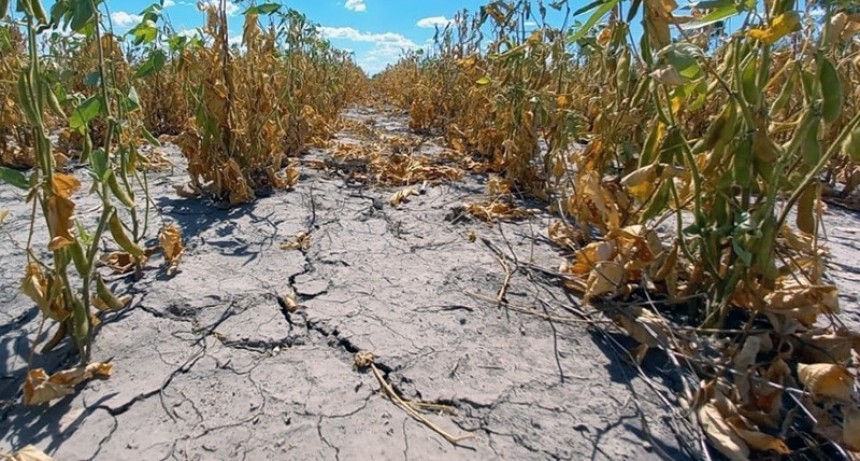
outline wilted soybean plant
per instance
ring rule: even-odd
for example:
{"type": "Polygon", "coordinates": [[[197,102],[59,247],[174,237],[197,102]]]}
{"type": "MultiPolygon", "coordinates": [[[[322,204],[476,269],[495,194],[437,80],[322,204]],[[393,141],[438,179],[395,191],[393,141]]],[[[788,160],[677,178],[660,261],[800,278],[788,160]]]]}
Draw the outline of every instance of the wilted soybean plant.
{"type": "MultiPolygon", "coordinates": [[[[69,336],[78,349],[81,367],[56,373],[50,377],[41,369],[30,370],[24,387],[26,403],[38,404],[70,392],[74,384],[95,375],[110,375],[111,364],[91,363],[93,333],[99,321],[96,312],[122,308],[131,298],[127,296],[116,297],[96,270],[102,240],[110,236],[121,250],[112,254],[138,271],[149,253],[139,244],[147,234],[150,208],[146,182],[137,169],[140,159],[136,142],[141,137],[152,138],[146,133],[129,133],[129,115],[140,109],[136,91],[129,81],[120,82],[116,77],[122,56],[117,51],[116,38],[103,27],[99,1],[59,1],[54,6],[49,17],[39,1],[17,1],[16,16],[10,16],[12,21],[20,20],[26,36],[25,63],[18,72],[17,95],[31,138],[35,166],[28,175],[20,171],[3,168],[0,172],[3,180],[25,191],[27,200],[32,203],[30,234],[28,240],[26,273],[21,283],[21,290],[37,304],[44,317],[58,323],[57,331],[41,351],[49,351],[69,336]],[[56,74],[49,71],[50,64],[39,50],[42,34],[53,29],[67,29],[82,36],[93,57],[93,69],[85,78],[94,82],[91,94],[57,97],[56,74]],[[55,126],[66,125],[81,142],[78,162],[85,163],[93,184],[91,189],[101,200],[98,223],[93,228],[76,218],[74,197],[82,185],[74,175],[60,171],[49,137],[49,117],[55,126]],[[45,249],[31,239],[39,219],[44,219],[50,238],[45,249]],[[93,144],[91,126],[98,121],[99,144],[93,144]],[[68,117],[61,105],[77,101],[68,117]]],[[[8,5],[4,2],[1,14],[7,15],[8,5]]]]}

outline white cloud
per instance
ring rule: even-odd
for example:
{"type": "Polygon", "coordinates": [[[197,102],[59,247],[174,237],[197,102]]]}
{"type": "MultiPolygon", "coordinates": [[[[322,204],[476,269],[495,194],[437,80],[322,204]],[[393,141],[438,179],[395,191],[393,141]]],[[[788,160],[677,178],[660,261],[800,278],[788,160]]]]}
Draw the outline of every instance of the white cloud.
{"type": "Polygon", "coordinates": [[[323,26],[319,28],[322,35],[328,39],[341,39],[358,42],[364,42],[373,43],[379,46],[402,48],[416,48],[417,44],[403,35],[391,32],[377,33],[362,32],[350,27],[329,27],[323,26]]]}
{"type": "Polygon", "coordinates": [[[417,49],[421,47],[410,39],[400,34],[391,32],[377,33],[363,32],[350,27],[329,27],[323,26],[318,29],[324,37],[328,39],[345,40],[355,42],[371,43],[373,47],[367,53],[357,56],[357,62],[369,75],[382,71],[387,65],[395,62],[405,50],[417,49]]]}
{"type": "Polygon", "coordinates": [[[111,13],[110,17],[113,24],[118,27],[129,27],[138,24],[143,19],[141,15],[131,14],[124,11],[117,11],[112,13],[111,13]]]}
{"type": "Polygon", "coordinates": [[[434,16],[432,17],[426,17],[421,19],[417,21],[417,26],[423,28],[431,28],[438,27],[443,28],[452,23],[454,21],[443,16],[434,16]]]}
{"type": "Polygon", "coordinates": [[[173,0],[164,0],[163,4],[163,8],[168,8],[176,5],[176,2],[173,0]]]}
{"type": "Polygon", "coordinates": [[[346,0],[345,8],[349,10],[358,12],[362,12],[366,11],[366,7],[365,0],[346,0]]]}
{"type": "MultiPolygon", "coordinates": [[[[226,1],[226,13],[228,16],[232,16],[236,14],[240,9],[238,5],[231,1],[226,1]]],[[[213,7],[217,7],[220,3],[216,0],[209,0],[201,3],[206,6],[213,7]]],[[[198,9],[200,9],[200,5],[198,5],[198,9]]]]}

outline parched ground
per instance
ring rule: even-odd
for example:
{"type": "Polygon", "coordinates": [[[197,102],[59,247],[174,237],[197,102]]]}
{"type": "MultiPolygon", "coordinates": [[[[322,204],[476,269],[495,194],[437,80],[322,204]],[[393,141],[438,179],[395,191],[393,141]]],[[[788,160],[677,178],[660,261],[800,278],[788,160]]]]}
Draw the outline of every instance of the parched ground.
{"type": "MultiPolygon", "coordinates": [[[[156,227],[163,219],[181,226],[188,249],[175,276],[164,275],[161,256],[151,259],[141,280],[110,276],[110,284],[135,296],[130,308],[107,317],[95,341],[94,359],[115,364],[112,378],[82,385],[79,393],[47,407],[21,406],[20,388],[40,322],[39,312],[17,289],[23,271],[29,209],[18,191],[0,183],[0,209],[11,210],[0,251],[0,454],[32,443],[60,460],[99,459],[615,459],[690,458],[702,448],[679,421],[675,397],[678,383],[667,360],[656,355],[648,360],[643,374],[623,360],[625,339],[578,320],[579,301],[561,289],[549,270],[561,262],[560,255],[544,236],[551,217],[543,211],[526,220],[490,225],[458,216],[458,205],[483,198],[487,177],[477,176],[434,187],[396,208],[387,203],[394,190],[360,188],[336,174],[304,167],[297,187],[230,210],[221,210],[205,200],[178,198],[172,186],[186,181],[183,160],[175,151],[170,155],[177,168],[150,175],[152,195],[162,214],[151,219],[156,227]],[[358,351],[372,351],[383,376],[405,398],[452,406],[457,414],[431,413],[425,416],[450,434],[473,436],[455,446],[387,399],[374,372],[354,366],[358,351]],[[312,243],[305,251],[281,249],[281,244],[300,232],[309,232],[312,243]],[[493,302],[506,276],[500,258],[512,271],[505,308],[493,302]],[[278,297],[293,290],[300,306],[291,314],[278,297]]],[[[845,321],[856,327],[860,322],[856,302],[860,287],[857,216],[834,209],[827,216],[833,275],[841,287],[845,321]]],[[[359,121],[373,120],[383,135],[405,135],[404,118],[361,109],[346,114],[359,121]]],[[[47,356],[35,355],[34,364],[52,371],[76,362],[67,344],[47,356]]],[[[96,199],[81,195],[77,211],[83,220],[98,215],[96,199]]],[[[302,161],[320,163],[331,157],[316,149],[302,161]]],[[[37,228],[34,242],[46,242],[45,230],[37,228]]],[[[340,133],[343,141],[362,142],[352,133],[340,133]]],[[[38,341],[45,341],[54,331],[44,331],[38,341]]]]}

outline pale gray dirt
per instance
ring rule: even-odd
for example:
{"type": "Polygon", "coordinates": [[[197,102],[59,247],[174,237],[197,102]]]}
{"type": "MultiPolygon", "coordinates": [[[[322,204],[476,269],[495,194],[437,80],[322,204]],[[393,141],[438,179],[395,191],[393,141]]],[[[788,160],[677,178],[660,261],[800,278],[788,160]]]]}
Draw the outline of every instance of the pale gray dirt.
{"type": "MultiPolygon", "coordinates": [[[[473,298],[468,292],[494,298],[504,274],[484,237],[511,258],[549,268],[557,267],[562,257],[544,238],[550,215],[541,212],[534,219],[491,226],[471,220],[450,221],[451,209],[465,200],[480,200],[486,178],[474,177],[432,188],[395,210],[386,202],[394,190],[350,189],[340,177],[305,167],[298,187],[231,210],[220,210],[207,201],[178,198],[171,186],[186,181],[182,157],[172,150],[175,170],[151,175],[152,194],[165,219],[182,227],[188,249],[175,277],[164,275],[161,256],[153,257],[140,281],[110,276],[111,284],[135,295],[130,309],[108,316],[96,339],[94,358],[115,363],[111,379],[83,384],[78,394],[44,408],[22,407],[20,390],[31,344],[40,326],[38,311],[17,289],[25,264],[20,246],[26,240],[29,209],[17,191],[0,183],[0,208],[11,212],[6,229],[19,245],[0,238],[0,453],[33,443],[61,460],[96,459],[643,459],[692,457],[684,444],[698,445],[685,431],[674,431],[672,413],[679,380],[668,361],[655,355],[646,366],[650,384],[625,362],[611,340],[627,341],[583,324],[553,323],[473,298]],[[376,353],[379,368],[404,397],[449,404],[457,408],[457,416],[431,414],[427,417],[454,435],[470,432],[474,438],[454,447],[385,398],[373,373],[354,369],[353,356],[359,349],[376,353]],[[306,252],[282,250],[279,245],[301,230],[312,233],[312,245],[306,252]],[[295,289],[301,308],[291,315],[279,306],[276,295],[295,289]],[[384,201],[383,210],[374,208],[372,197],[384,201]],[[479,235],[475,243],[466,238],[471,228],[479,235]]],[[[847,322],[860,325],[856,304],[859,277],[856,216],[836,210],[828,214],[835,276],[843,289],[847,322]]],[[[564,308],[580,306],[551,277],[520,264],[511,281],[507,299],[513,304],[570,317],[564,308]]],[[[404,134],[404,118],[360,110],[346,115],[363,120],[374,118],[384,134],[404,134]]],[[[76,362],[68,343],[47,356],[36,355],[35,364],[53,371],[76,362]]],[[[98,201],[82,194],[77,200],[79,216],[92,220],[98,201]]],[[[44,223],[38,222],[34,243],[41,248],[46,242],[44,223]]],[[[326,152],[315,150],[303,159],[326,159],[326,152]]]]}

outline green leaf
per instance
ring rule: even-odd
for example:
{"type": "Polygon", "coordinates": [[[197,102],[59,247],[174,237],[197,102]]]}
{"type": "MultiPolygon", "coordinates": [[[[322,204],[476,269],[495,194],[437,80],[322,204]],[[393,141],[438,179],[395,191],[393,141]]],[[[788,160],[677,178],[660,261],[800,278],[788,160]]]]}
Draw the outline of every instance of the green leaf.
{"type": "Polygon", "coordinates": [[[167,60],[167,56],[165,52],[161,50],[155,50],[150,54],[148,58],[135,73],[136,78],[142,78],[159,71],[163,69],[167,60]]]}
{"type": "Polygon", "coordinates": [[[0,180],[23,190],[29,189],[29,181],[23,173],[19,171],[0,166],[0,180]]]}
{"type": "Polygon", "coordinates": [[[697,58],[704,57],[704,52],[697,46],[687,43],[674,43],[662,49],[657,55],[665,55],[672,66],[676,68],[681,76],[689,80],[694,80],[702,76],[703,74],[697,58]]]}
{"type": "Polygon", "coordinates": [[[491,83],[491,81],[489,77],[485,76],[480,78],[476,81],[476,84],[481,85],[486,85],[491,83]]]}
{"type": "Polygon", "coordinates": [[[604,0],[595,0],[580,8],[574,11],[573,15],[574,17],[589,11],[595,8],[604,2],[604,0]]]}
{"type": "Polygon", "coordinates": [[[160,147],[161,145],[160,141],[148,130],[144,127],[141,127],[142,133],[143,138],[152,145],[156,147],[160,147]]]}
{"type": "Polygon", "coordinates": [[[732,239],[732,246],[735,253],[744,264],[744,265],[748,267],[752,265],[752,254],[744,248],[741,242],[739,242],[738,238],[734,237],[732,239]]]}
{"type": "Polygon", "coordinates": [[[72,29],[77,32],[82,33],[86,27],[95,16],[95,11],[93,8],[93,2],[89,1],[73,1],[74,8],[70,25],[72,29]]]}
{"type": "Polygon", "coordinates": [[[134,86],[132,86],[127,97],[125,102],[126,108],[129,112],[133,112],[141,108],[140,100],[139,96],[134,86]]]}
{"type": "Polygon", "coordinates": [[[99,115],[102,107],[102,99],[98,96],[93,96],[81,103],[73,112],[69,120],[69,127],[74,130],[84,133],[86,129],[87,124],[99,115]]]}
{"type": "Polygon", "coordinates": [[[243,13],[244,15],[255,14],[259,15],[262,14],[271,14],[277,12],[281,7],[281,5],[277,3],[266,3],[259,5],[255,6],[248,9],[243,13]]]}
{"type": "Polygon", "coordinates": [[[700,2],[697,6],[698,9],[707,9],[712,10],[697,21],[682,24],[681,28],[685,30],[692,30],[708,26],[734,16],[744,11],[743,5],[737,5],[734,0],[720,0],[716,1],[700,2]]]}
{"type": "Polygon", "coordinates": [[[99,71],[94,71],[87,74],[84,79],[84,84],[89,87],[94,87],[99,85],[101,80],[99,71]]]}
{"type": "Polygon", "coordinates": [[[583,26],[578,29],[568,37],[568,43],[574,43],[589,33],[594,26],[611,10],[618,4],[619,0],[608,0],[595,10],[583,26]]]}
{"type": "Polygon", "coordinates": [[[128,32],[134,36],[134,44],[138,45],[146,43],[152,43],[157,37],[158,33],[158,29],[154,21],[145,18],[142,22],[128,32]]]}
{"type": "Polygon", "coordinates": [[[96,178],[101,181],[106,181],[112,172],[108,167],[108,157],[103,148],[99,148],[92,151],[90,159],[92,170],[96,178]]]}

